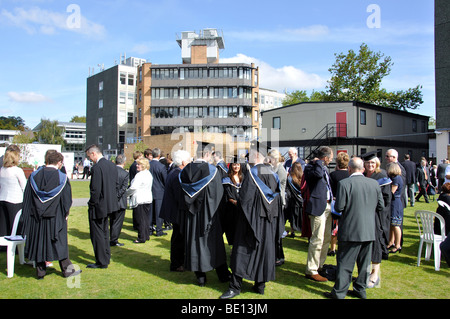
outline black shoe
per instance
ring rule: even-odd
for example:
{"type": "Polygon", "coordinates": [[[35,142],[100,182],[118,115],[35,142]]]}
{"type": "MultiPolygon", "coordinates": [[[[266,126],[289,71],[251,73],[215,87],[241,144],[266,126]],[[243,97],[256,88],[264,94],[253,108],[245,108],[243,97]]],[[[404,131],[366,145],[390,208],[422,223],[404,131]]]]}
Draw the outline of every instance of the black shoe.
{"type": "Polygon", "coordinates": [[[82,271],[83,270],[77,270],[70,273],[66,274],[65,274],[62,276],[66,278],[79,275],[82,271]]]}
{"type": "Polygon", "coordinates": [[[122,243],[116,242],[112,242],[111,241],[110,246],[124,246],[124,244],[122,243]]]}
{"type": "Polygon", "coordinates": [[[229,299],[233,298],[241,293],[231,290],[233,289],[228,289],[224,294],[219,297],[219,299],[229,299]]]}
{"type": "Polygon", "coordinates": [[[161,231],[161,232],[156,233],[156,234],[154,235],[159,237],[160,236],[164,236],[168,234],[166,233],[161,231]]]}
{"type": "Polygon", "coordinates": [[[197,280],[198,285],[201,287],[207,286],[206,285],[206,277],[198,277],[197,280]]]}
{"type": "Polygon", "coordinates": [[[331,292],[324,292],[323,295],[327,298],[332,299],[336,299],[331,292]]]}
{"type": "Polygon", "coordinates": [[[284,262],[284,259],[277,259],[275,263],[276,266],[280,266],[284,264],[285,260],[284,262]]]}
{"type": "Polygon", "coordinates": [[[264,289],[262,289],[262,290],[255,286],[252,286],[252,290],[256,293],[262,295],[264,295],[264,289]]]}
{"type": "Polygon", "coordinates": [[[366,299],[366,297],[361,295],[361,294],[357,292],[354,290],[348,290],[347,294],[353,297],[359,298],[362,299],[366,299]]]}
{"type": "Polygon", "coordinates": [[[95,269],[100,268],[104,269],[108,268],[108,265],[104,265],[98,264],[94,263],[96,264],[89,264],[88,263],[87,268],[91,268],[95,269]]]}

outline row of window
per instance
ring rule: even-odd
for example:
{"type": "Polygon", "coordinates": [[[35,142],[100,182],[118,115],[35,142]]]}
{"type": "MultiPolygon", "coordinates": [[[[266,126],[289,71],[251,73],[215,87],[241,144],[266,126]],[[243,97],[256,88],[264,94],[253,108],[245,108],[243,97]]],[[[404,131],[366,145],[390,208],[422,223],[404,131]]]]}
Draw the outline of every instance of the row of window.
{"type": "Polygon", "coordinates": [[[219,133],[225,133],[229,134],[234,137],[240,137],[244,139],[251,139],[251,127],[221,126],[210,126],[204,127],[184,126],[178,127],[170,126],[151,126],[151,135],[170,134],[176,132],[181,132],[179,133],[188,132],[219,133]]]}
{"type": "Polygon", "coordinates": [[[219,78],[228,78],[251,79],[251,68],[243,67],[218,67],[214,68],[156,68],[151,70],[151,75],[153,79],[161,79],[165,80],[172,79],[178,79],[182,80],[186,79],[219,78]]]}
{"type": "MultiPolygon", "coordinates": [[[[244,99],[252,99],[252,89],[248,87],[182,87],[180,88],[151,88],[151,95],[152,99],[209,99],[229,99],[237,98],[244,99]]],[[[257,102],[258,96],[256,91],[255,94],[255,102],[257,102]]]]}
{"type": "MultiPolygon", "coordinates": [[[[196,106],[192,107],[151,107],[151,114],[152,118],[250,118],[252,108],[247,106],[199,106],[201,107],[196,106]]],[[[138,112],[138,119],[140,120],[141,114],[141,110],[139,107],[138,112]]]]}
{"type": "MultiPolygon", "coordinates": [[[[360,124],[362,125],[366,125],[367,123],[366,114],[366,110],[360,110],[360,124]]],[[[378,127],[382,127],[382,113],[376,113],[376,126],[378,127]]],[[[421,125],[420,132],[424,134],[427,130],[427,125],[426,121],[420,121],[420,127],[421,125]]],[[[412,132],[418,132],[418,122],[416,119],[412,119],[412,132]]]]}

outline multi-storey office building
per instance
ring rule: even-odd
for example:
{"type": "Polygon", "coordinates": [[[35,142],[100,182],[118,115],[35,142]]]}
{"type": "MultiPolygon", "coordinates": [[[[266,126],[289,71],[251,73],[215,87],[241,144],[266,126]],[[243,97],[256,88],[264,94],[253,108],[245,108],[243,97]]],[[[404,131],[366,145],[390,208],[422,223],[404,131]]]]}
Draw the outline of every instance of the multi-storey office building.
{"type": "Polygon", "coordinates": [[[177,41],[182,50],[182,64],[159,64],[149,63],[142,59],[130,58],[122,63],[88,78],[87,85],[87,143],[99,143],[107,154],[122,153],[124,149],[124,144],[146,140],[146,144],[155,144],[147,140],[153,136],[172,133],[176,129],[184,132],[229,133],[235,140],[246,141],[259,136],[259,87],[258,68],[253,64],[243,64],[239,63],[225,64],[219,63],[219,51],[224,48],[223,38],[216,29],[205,29],[198,33],[189,31],[183,32],[177,41]]]}
{"type": "Polygon", "coordinates": [[[199,33],[191,32],[182,32],[181,39],[177,41],[182,49],[182,58],[183,64],[159,64],[145,63],[138,68],[139,79],[137,85],[137,138],[165,134],[170,134],[176,129],[186,132],[228,133],[235,138],[247,140],[258,137],[259,133],[258,125],[259,111],[259,89],[258,68],[253,64],[242,64],[238,63],[226,64],[219,63],[219,50],[224,47],[222,38],[215,29],[206,29],[199,33]],[[201,126],[196,125],[200,119],[201,126]]]}
{"type": "Polygon", "coordinates": [[[136,125],[136,97],[137,67],[146,61],[140,58],[130,57],[119,64],[91,76],[87,80],[86,128],[86,144],[97,144],[102,147],[105,155],[114,155],[122,153],[126,140],[135,137],[136,125]]]}

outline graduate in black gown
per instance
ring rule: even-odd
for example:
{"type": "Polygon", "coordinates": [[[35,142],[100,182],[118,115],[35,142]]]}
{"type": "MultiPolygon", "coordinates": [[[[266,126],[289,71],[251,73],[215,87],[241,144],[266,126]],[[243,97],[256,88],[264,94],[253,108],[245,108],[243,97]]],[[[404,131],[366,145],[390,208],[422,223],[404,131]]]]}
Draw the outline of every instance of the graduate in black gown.
{"type": "Polygon", "coordinates": [[[230,164],[227,176],[222,178],[222,182],[224,189],[224,196],[225,202],[224,206],[222,223],[227,239],[228,244],[232,246],[235,233],[237,216],[238,212],[238,205],[239,193],[243,179],[243,175],[242,171],[241,164],[237,162],[237,158],[230,164]]]}
{"type": "Polygon", "coordinates": [[[276,240],[281,238],[284,226],[280,230],[278,220],[281,209],[280,187],[278,178],[269,165],[264,164],[264,159],[267,154],[267,145],[252,141],[249,158],[249,163],[255,165],[246,171],[239,195],[239,211],[230,264],[232,272],[229,288],[220,298],[225,299],[233,298],[240,293],[243,279],[254,281],[253,289],[256,293],[264,294],[265,283],[275,279],[275,248],[276,240]]]}
{"type": "Polygon", "coordinates": [[[71,187],[67,175],[60,171],[64,158],[62,154],[54,150],[49,150],[45,156],[45,161],[46,165],[33,172],[29,178],[24,194],[23,211],[24,234],[27,238],[25,249],[25,257],[31,261],[35,262],[38,279],[42,279],[46,274],[46,261],[51,261],[58,260],[64,277],[67,277],[79,274],[82,270],[76,270],[69,259],[69,255],[67,235],[67,220],[72,201],[71,187]]]}
{"type": "Polygon", "coordinates": [[[384,259],[388,259],[389,252],[387,247],[389,242],[390,234],[390,223],[391,209],[390,211],[392,193],[391,192],[391,180],[387,175],[386,171],[380,168],[381,164],[379,158],[381,155],[376,151],[375,151],[360,155],[364,161],[365,172],[364,173],[365,176],[376,180],[380,186],[384,202],[384,207],[383,211],[375,213],[376,220],[375,225],[375,240],[372,246],[372,270],[368,280],[367,288],[372,288],[380,284],[380,273],[381,261],[384,259]]]}
{"type": "Polygon", "coordinates": [[[170,271],[175,271],[180,272],[184,271],[185,250],[183,234],[181,233],[180,224],[180,219],[181,209],[184,208],[184,198],[179,179],[179,175],[181,171],[190,161],[191,156],[186,150],[178,150],[173,155],[173,161],[172,166],[167,176],[164,194],[161,209],[160,217],[162,218],[173,226],[170,248],[170,271]]]}
{"type": "Polygon", "coordinates": [[[218,214],[218,209],[222,199],[223,193],[222,180],[217,168],[210,163],[212,153],[210,148],[205,147],[202,154],[202,158],[186,165],[179,175],[180,182],[184,193],[184,210],[181,214],[180,228],[185,240],[185,270],[194,271],[199,285],[203,287],[206,283],[206,272],[215,269],[221,282],[225,282],[229,280],[230,275],[226,260],[226,254],[223,236],[223,232],[218,214]]]}

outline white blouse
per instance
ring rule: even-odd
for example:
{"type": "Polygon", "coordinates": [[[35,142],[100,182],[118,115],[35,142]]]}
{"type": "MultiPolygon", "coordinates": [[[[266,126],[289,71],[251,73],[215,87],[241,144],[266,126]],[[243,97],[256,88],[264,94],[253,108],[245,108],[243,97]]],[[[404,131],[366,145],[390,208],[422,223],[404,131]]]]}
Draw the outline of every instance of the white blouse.
{"type": "Polygon", "coordinates": [[[152,194],[152,186],[153,178],[149,170],[144,170],[137,173],[131,182],[126,194],[127,197],[131,196],[129,202],[130,209],[142,204],[147,204],[151,203],[153,199],[152,194]]]}
{"type": "Polygon", "coordinates": [[[22,203],[23,199],[24,190],[26,186],[27,180],[24,173],[22,169],[16,166],[11,167],[0,167],[0,201],[4,201],[15,204],[22,203]]]}

